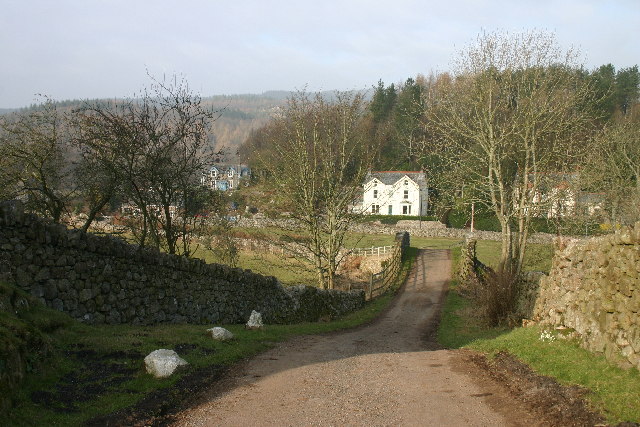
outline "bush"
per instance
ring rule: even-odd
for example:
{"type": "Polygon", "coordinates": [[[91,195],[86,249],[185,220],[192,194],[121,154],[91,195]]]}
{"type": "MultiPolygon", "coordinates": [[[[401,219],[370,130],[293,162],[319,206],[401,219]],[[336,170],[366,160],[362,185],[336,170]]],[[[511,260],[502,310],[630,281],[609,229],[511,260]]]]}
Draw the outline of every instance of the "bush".
{"type": "Polygon", "coordinates": [[[482,281],[484,285],[479,293],[479,306],[482,307],[484,316],[489,326],[498,326],[505,325],[513,328],[521,319],[518,318],[518,292],[521,282],[521,278],[512,274],[501,271],[491,271],[482,281]]]}
{"type": "MultiPolygon", "coordinates": [[[[553,234],[568,235],[599,235],[607,232],[596,219],[581,217],[569,217],[565,218],[531,218],[531,233],[537,232],[553,234]]],[[[471,211],[469,207],[451,209],[445,216],[445,222],[448,227],[461,229],[470,227],[471,219],[471,211]]],[[[493,212],[476,210],[474,221],[474,229],[484,231],[492,231],[501,232],[501,226],[497,218],[493,212]]],[[[514,222],[513,226],[518,227],[514,222]]]]}

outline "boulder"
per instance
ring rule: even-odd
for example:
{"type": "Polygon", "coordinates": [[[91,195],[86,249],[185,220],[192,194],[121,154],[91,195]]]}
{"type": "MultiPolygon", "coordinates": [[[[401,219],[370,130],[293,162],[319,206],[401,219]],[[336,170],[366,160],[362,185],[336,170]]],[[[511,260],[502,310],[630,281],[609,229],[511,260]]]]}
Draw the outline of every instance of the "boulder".
{"type": "Polygon", "coordinates": [[[246,325],[246,328],[251,329],[260,329],[264,327],[261,314],[254,310],[253,310],[248,321],[246,325]]]}
{"type": "Polygon", "coordinates": [[[211,334],[211,335],[213,339],[220,341],[223,341],[232,340],[234,337],[233,333],[226,329],[221,327],[214,327],[206,330],[211,334]]]}
{"type": "Polygon", "coordinates": [[[159,349],[152,352],[148,355],[144,359],[147,372],[158,378],[164,378],[172,375],[177,368],[188,364],[184,359],[180,358],[175,351],[166,349],[159,349]]]}

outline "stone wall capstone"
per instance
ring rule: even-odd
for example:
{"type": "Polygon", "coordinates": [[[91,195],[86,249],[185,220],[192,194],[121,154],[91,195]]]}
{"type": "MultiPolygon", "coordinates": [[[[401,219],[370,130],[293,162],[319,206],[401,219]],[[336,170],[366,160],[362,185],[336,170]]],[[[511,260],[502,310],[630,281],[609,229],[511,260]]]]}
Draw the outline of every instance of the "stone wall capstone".
{"type": "Polygon", "coordinates": [[[604,353],[606,357],[625,366],[634,366],[640,370],[640,221],[634,227],[624,228],[614,234],[582,241],[558,239],[552,268],[550,274],[541,278],[539,285],[539,294],[534,307],[534,319],[540,323],[562,328],[568,328],[579,339],[583,346],[593,352],[604,353]]]}
{"type": "Polygon", "coordinates": [[[323,290],[308,286],[283,287],[276,278],[263,276],[250,271],[162,253],[151,249],[142,249],[114,237],[93,235],[47,222],[33,215],[24,213],[20,201],[0,202],[0,275],[12,281],[50,307],[66,312],[75,318],[90,323],[129,324],[182,323],[245,323],[253,309],[261,312],[266,323],[287,323],[303,321],[315,321],[324,316],[336,316],[356,310],[364,305],[364,292],[360,290],[350,291],[323,290]]]}

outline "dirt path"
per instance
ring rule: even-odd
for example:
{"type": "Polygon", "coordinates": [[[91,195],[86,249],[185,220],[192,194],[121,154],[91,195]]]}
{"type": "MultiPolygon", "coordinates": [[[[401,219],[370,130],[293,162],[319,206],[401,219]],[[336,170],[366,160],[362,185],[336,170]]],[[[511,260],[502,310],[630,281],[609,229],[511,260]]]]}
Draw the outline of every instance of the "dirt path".
{"type": "Polygon", "coordinates": [[[258,356],[240,367],[231,381],[230,391],[177,415],[177,426],[224,426],[395,425],[464,425],[468,426],[537,425],[537,421],[519,408],[505,391],[490,381],[480,379],[475,367],[455,351],[439,350],[431,338],[436,325],[440,302],[450,276],[451,263],[449,251],[424,249],[420,252],[406,285],[389,309],[373,324],[343,333],[299,338],[288,342],[258,356]]]}

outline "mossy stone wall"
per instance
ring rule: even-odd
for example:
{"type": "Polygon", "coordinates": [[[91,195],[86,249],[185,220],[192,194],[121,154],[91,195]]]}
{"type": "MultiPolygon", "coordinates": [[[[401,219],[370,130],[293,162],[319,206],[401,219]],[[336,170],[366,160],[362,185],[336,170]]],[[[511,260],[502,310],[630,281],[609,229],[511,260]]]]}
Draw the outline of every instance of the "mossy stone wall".
{"type": "Polygon", "coordinates": [[[90,234],[49,223],[33,215],[25,214],[18,201],[0,203],[0,268],[6,277],[50,307],[67,313],[77,319],[91,323],[107,323],[152,324],[164,322],[215,323],[245,323],[253,309],[261,312],[266,323],[286,323],[317,320],[321,317],[336,316],[356,310],[364,305],[364,291],[347,292],[318,289],[310,286],[283,287],[276,278],[263,276],[250,271],[162,253],[128,244],[117,238],[90,234]]]}
{"type": "Polygon", "coordinates": [[[605,354],[608,358],[627,366],[634,366],[640,370],[640,221],[633,227],[623,228],[614,234],[585,240],[558,240],[551,273],[540,280],[538,297],[534,309],[534,319],[542,323],[571,330],[586,348],[592,351],[605,354]]]}

